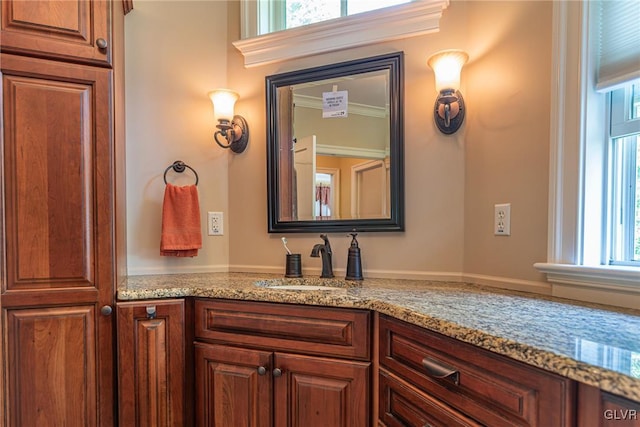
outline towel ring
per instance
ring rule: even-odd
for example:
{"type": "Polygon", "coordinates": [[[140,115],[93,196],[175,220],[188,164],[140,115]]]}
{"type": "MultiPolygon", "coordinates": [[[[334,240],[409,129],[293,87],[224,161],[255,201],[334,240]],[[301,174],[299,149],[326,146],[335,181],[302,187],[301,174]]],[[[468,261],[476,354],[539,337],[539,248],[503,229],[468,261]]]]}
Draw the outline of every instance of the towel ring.
{"type": "Polygon", "coordinates": [[[197,187],[199,180],[199,178],[197,172],[191,167],[180,160],[178,160],[164,170],[164,180],[165,186],[167,183],[167,178],[166,180],[167,172],[172,168],[175,172],[180,173],[184,172],[186,168],[190,169],[195,175],[196,180],[195,184],[197,187]]]}

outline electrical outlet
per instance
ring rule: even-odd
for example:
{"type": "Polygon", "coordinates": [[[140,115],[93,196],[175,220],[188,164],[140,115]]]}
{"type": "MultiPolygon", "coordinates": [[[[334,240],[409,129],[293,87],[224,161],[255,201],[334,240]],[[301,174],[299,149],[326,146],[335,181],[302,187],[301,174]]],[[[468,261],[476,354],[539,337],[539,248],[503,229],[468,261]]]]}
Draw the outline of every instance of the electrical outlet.
{"type": "Polygon", "coordinates": [[[494,235],[506,236],[510,236],[510,203],[505,204],[496,204],[494,207],[494,235]]]}
{"type": "Polygon", "coordinates": [[[220,236],[224,234],[223,221],[223,212],[208,212],[208,235],[213,236],[220,236]]]}

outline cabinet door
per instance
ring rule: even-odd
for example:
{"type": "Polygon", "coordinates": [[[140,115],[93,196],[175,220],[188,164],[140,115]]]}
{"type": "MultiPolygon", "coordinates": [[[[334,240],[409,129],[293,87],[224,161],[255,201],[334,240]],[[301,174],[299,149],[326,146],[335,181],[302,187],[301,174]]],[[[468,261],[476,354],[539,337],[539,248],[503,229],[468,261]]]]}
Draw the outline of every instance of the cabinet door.
{"type": "Polygon", "coordinates": [[[369,389],[370,363],[298,355],[276,353],[274,359],[274,368],[280,370],[282,376],[274,375],[274,414],[275,426],[282,427],[349,427],[370,426],[369,389]]]}
{"type": "Polygon", "coordinates": [[[57,307],[4,310],[4,321],[7,330],[5,346],[7,350],[6,363],[8,369],[7,388],[6,425],[19,427],[55,425],[98,426],[97,395],[97,374],[98,366],[96,362],[95,308],[92,304],[73,307],[57,307]]]}
{"type": "Polygon", "coordinates": [[[640,427],[640,402],[636,402],[608,393],[602,391],[595,387],[580,383],[578,390],[578,420],[577,424],[581,427],[640,427]]]}
{"type": "Polygon", "coordinates": [[[202,427],[268,427],[272,425],[272,382],[271,378],[272,360],[272,353],[229,346],[195,343],[196,374],[196,425],[202,427]]]}
{"type": "Polygon", "coordinates": [[[1,5],[0,42],[3,52],[44,57],[55,59],[78,61],[99,65],[109,65],[111,61],[111,31],[110,22],[112,2],[108,0],[28,0],[3,0],[1,5]]]}
{"type": "Polygon", "coordinates": [[[4,324],[4,351],[13,353],[30,341],[39,356],[32,365],[8,363],[9,379],[5,385],[5,397],[12,400],[5,414],[6,426],[30,425],[19,420],[46,416],[48,423],[32,425],[67,425],[78,420],[75,416],[79,400],[89,400],[85,406],[87,425],[114,425],[114,316],[110,316],[114,298],[114,263],[112,173],[111,165],[113,149],[110,126],[110,70],[0,54],[0,67],[2,82],[2,183],[3,203],[0,207],[0,221],[4,226],[0,236],[2,287],[1,304],[7,319],[25,314],[31,323],[28,328],[4,324]],[[74,367],[83,372],[78,376],[58,364],[65,358],[49,358],[47,350],[57,339],[64,343],[66,356],[83,362],[74,367]],[[40,395],[59,400],[69,411],[54,410],[52,406],[30,405],[31,397],[40,395]],[[83,396],[78,396],[76,387],[66,388],[65,381],[70,377],[85,380],[83,396]],[[28,382],[37,364],[40,377],[48,376],[56,381],[28,382]]]}
{"type": "Polygon", "coordinates": [[[185,425],[185,357],[184,302],[180,300],[117,303],[118,333],[119,422],[120,426],[143,426],[168,427],[185,425]]]}

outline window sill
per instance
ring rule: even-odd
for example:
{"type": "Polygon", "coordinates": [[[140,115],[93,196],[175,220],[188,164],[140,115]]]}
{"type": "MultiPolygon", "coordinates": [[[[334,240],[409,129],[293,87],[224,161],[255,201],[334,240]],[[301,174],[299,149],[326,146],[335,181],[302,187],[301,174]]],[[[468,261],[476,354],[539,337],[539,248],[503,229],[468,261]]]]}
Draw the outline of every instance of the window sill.
{"type": "Polygon", "coordinates": [[[640,269],[635,267],[613,266],[588,266],[568,264],[542,263],[535,263],[534,267],[547,275],[547,279],[549,282],[582,287],[620,291],[628,293],[640,294],[640,269]]]}
{"type": "Polygon", "coordinates": [[[449,5],[449,0],[422,0],[414,2],[340,18],[237,41],[232,44],[244,55],[246,68],[317,54],[402,38],[417,36],[438,31],[442,11],[449,5]]]}

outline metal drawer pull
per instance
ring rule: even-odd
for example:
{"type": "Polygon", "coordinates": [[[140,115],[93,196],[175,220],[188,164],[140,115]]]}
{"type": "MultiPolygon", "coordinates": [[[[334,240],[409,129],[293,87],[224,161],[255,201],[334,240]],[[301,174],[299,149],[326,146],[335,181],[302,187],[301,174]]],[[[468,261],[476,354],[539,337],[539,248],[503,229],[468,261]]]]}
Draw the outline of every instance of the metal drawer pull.
{"type": "Polygon", "coordinates": [[[266,368],[263,366],[259,366],[257,370],[258,375],[262,376],[266,374],[266,368]]]}
{"type": "Polygon", "coordinates": [[[282,376],[282,372],[281,369],[277,368],[274,368],[272,372],[273,377],[278,377],[282,376]]]}
{"type": "Polygon", "coordinates": [[[442,379],[448,379],[452,381],[455,385],[459,385],[459,374],[458,370],[452,367],[434,359],[428,357],[424,357],[422,361],[422,365],[426,370],[429,375],[435,378],[442,379]]]}

